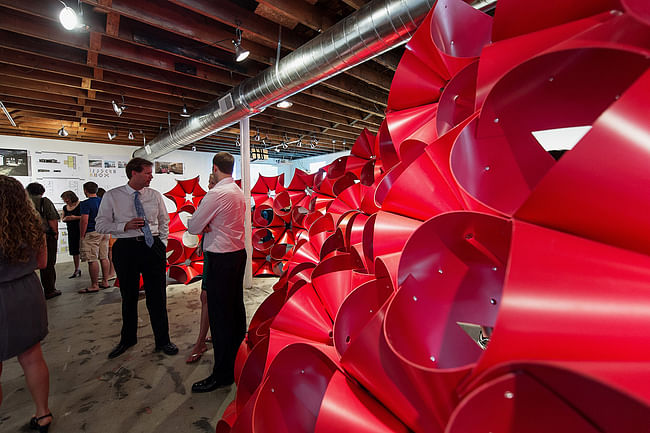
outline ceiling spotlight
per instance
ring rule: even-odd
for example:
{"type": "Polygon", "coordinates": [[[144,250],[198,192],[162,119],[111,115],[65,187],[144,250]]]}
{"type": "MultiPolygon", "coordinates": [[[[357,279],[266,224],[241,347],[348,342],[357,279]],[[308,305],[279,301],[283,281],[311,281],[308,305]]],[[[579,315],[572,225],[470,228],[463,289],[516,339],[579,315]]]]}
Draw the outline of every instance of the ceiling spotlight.
{"type": "Polygon", "coordinates": [[[260,138],[259,129],[256,129],[256,133],[253,137],[254,140],[256,141],[260,141],[260,138]]]}
{"type": "Polygon", "coordinates": [[[284,109],[292,107],[293,103],[291,101],[287,100],[280,101],[277,105],[278,108],[282,108],[284,109]]]}
{"type": "Polygon", "coordinates": [[[123,104],[119,105],[113,100],[112,102],[112,106],[114,111],[119,118],[121,116],[123,111],[127,109],[127,107],[124,102],[124,97],[122,94],[122,103],[123,104]]]}
{"type": "Polygon", "coordinates": [[[191,149],[192,151],[196,151],[197,150],[196,146],[193,145],[191,149]]]}
{"type": "Polygon", "coordinates": [[[314,149],[316,145],[313,141],[311,142],[310,143],[310,148],[314,149]]]}
{"type": "Polygon", "coordinates": [[[67,137],[69,134],[67,130],[66,130],[64,125],[62,125],[62,126],[57,132],[59,136],[63,137],[67,137]]]}
{"type": "Polygon", "coordinates": [[[117,131],[115,128],[113,133],[109,132],[107,134],[109,140],[111,141],[115,138],[117,137],[117,131]]]}
{"type": "Polygon", "coordinates": [[[190,115],[188,111],[188,109],[186,105],[183,100],[183,106],[180,113],[180,116],[186,118],[186,117],[190,117],[190,115]]]}
{"type": "Polygon", "coordinates": [[[250,52],[241,46],[241,35],[242,33],[238,26],[236,29],[236,39],[232,41],[235,47],[235,59],[237,62],[241,62],[249,56],[250,52]]]}
{"type": "Polygon", "coordinates": [[[65,7],[60,11],[59,16],[59,20],[63,27],[67,30],[72,30],[80,26],[76,11],[70,7],[68,7],[62,0],[61,2],[65,7]]]}
{"type": "Polygon", "coordinates": [[[297,143],[297,147],[302,147],[302,142],[301,138],[298,138],[297,143]]]}
{"type": "Polygon", "coordinates": [[[274,151],[275,149],[275,152],[278,152],[279,154],[280,150],[279,147],[275,147],[274,151]]]}
{"type": "Polygon", "coordinates": [[[134,140],[134,135],[131,130],[129,130],[128,135],[128,139],[130,140],[134,140]]]}
{"type": "Polygon", "coordinates": [[[235,142],[236,146],[241,146],[241,144],[239,138],[236,138],[235,142]]]}
{"type": "Polygon", "coordinates": [[[181,110],[180,116],[183,117],[190,117],[190,113],[189,115],[188,110],[186,104],[183,104],[183,106],[181,110]]]}

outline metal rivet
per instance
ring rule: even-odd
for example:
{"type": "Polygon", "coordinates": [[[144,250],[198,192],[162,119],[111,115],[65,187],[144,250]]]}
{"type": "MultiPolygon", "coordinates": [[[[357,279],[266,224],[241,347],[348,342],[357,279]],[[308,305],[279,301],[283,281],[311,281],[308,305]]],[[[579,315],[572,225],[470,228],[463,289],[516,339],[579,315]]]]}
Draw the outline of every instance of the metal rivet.
{"type": "Polygon", "coordinates": [[[486,171],[488,171],[492,168],[489,166],[485,166],[484,169],[486,171]]]}
{"type": "Polygon", "coordinates": [[[465,236],[466,239],[471,239],[475,236],[471,233],[467,233],[465,236]]]}
{"type": "Polygon", "coordinates": [[[438,273],[441,274],[443,274],[443,270],[442,269],[438,269],[438,273]]]}
{"type": "Polygon", "coordinates": [[[274,393],[275,392],[274,388],[271,388],[271,392],[274,393]]]}
{"type": "Polygon", "coordinates": [[[493,122],[495,123],[499,123],[499,118],[494,118],[493,122]]]}
{"type": "Polygon", "coordinates": [[[306,372],[303,370],[301,370],[301,374],[304,374],[306,372]]]}
{"type": "Polygon", "coordinates": [[[496,299],[492,298],[491,297],[490,302],[492,305],[496,305],[497,303],[496,299]]]}
{"type": "Polygon", "coordinates": [[[554,81],[554,77],[550,77],[548,80],[549,82],[553,82],[554,81]]]}
{"type": "Polygon", "coordinates": [[[413,296],[413,300],[416,301],[417,301],[417,297],[415,296],[413,296]]]}
{"type": "Polygon", "coordinates": [[[449,43],[452,45],[454,45],[454,41],[453,40],[449,43]]]}
{"type": "Polygon", "coordinates": [[[371,313],[373,313],[373,310],[371,309],[368,311],[371,313]]]}
{"type": "Polygon", "coordinates": [[[615,98],[615,100],[618,100],[620,97],[620,95],[616,95],[615,98]]]}
{"type": "Polygon", "coordinates": [[[347,336],[346,339],[346,343],[349,343],[351,341],[351,337],[349,336],[347,336]]]}
{"type": "Polygon", "coordinates": [[[436,361],[435,355],[434,357],[433,354],[430,358],[431,361],[434,362],[436,361]]]}
{"type": "Polygon", "coordinates": [[[493,271],[497,271],[499,269],[497,267],[493,267],[492,269],[493,271]]]}
{"type": "Polygon", "coordinates": [[[512,399],[514,396],[514,395],[511,391],[507,391],[504,393],[504,397],[508,399],[512,399]]]}

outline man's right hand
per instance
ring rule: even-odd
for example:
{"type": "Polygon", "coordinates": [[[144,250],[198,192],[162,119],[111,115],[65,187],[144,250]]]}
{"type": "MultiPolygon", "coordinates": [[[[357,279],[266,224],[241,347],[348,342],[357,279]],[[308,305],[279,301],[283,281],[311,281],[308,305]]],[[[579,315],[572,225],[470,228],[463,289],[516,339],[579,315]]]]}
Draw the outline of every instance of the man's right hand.
{"type": "Polygon", "coordinates": [[[144,225],[144,219],[142,218],[133,218],[133,219],[126,223],[124,229],[125,231],[132,230],[136,230],[141,229],[144,225]]]}

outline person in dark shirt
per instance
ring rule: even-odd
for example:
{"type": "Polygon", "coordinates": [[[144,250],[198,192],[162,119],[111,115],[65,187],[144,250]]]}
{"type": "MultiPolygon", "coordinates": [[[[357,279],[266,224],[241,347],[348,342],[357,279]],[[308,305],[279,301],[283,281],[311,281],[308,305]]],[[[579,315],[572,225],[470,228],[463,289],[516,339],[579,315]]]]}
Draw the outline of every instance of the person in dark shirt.
{"type": "Polygon", "coordinates": [[[97,197],[97,184],[93,182],[87,182],[82,186],[87,199],[81,202],[80,206],[81,212],[80,232],[81,244],[80,252],[82,261],[88,262],[88,267],[91,280],[91,287],[80,290],[79,293],[94,293],[98,292],[100,288],[109,288],[107,279],[110,265],[108,258],[108,252],[109,236],[96,231],[95,227],[96,223],[95,219],[101,202],[101,198],[97,197]],[[101,265],[103,276],[102,285],[99,284],[99,262],[101,265]]]}
{"type": "Polygon", "coordinates": [[[73,191],[69,190],[62,193],[61,197],[66,204],[63,208],[63,217],[62,221],[66,223],[67,229],[68,243],[69,253],[73,258],[75,269],[73,273],[69,278],[75,278],[80,277],[81,273],[80,266],[80,221],[81,217],[80,210],[80,202],[76,194],[73,191]]]}
{"type": "Polygon", "coordinates": [[[47,250],[47,266],[40,269],[40,277],[44,292],[45,298],[48,299],[61,295],[60,291],[56,289],[56,274],[55,267],[57,256],[58,230],[58,221],[60,217],[53,203],[47,198],[43,196],[45,189],[42,184],[34,182],[27,185],[26,189],[35,208],[41,217],[42,225],[46,236],[47,250]]]}

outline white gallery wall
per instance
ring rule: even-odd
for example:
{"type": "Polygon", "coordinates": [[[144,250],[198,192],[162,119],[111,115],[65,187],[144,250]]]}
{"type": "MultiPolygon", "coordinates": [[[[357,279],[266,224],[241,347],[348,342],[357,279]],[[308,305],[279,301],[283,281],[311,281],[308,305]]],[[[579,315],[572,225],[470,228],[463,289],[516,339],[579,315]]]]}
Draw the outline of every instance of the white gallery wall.
{"type": "MultiPolygon", "coordinates": [[[[66,190],[73,190],[82,201],[84,198],[82,186],[86,181],[93,181],[106,190],[122,185],[127,182],[124,166],[130,159],[137,146],[112,145],[78,141],[7,136],[0,134],[0,156],[3,150],[13,150],[26,151],[28,158],[28,176],[14,176],[24,185],[37,181],[46,187],[45,195],[51,200],[60,212],[64,204],[60,197],[61,193],[66,190]]],[[[212,154],[188,151],[174,151],[156,160],[155,168],[165,173],[155,173],[150,186],[164,194],[174,188],[177,180],[191,179],[199,175],[199,183],[202,188],[207,190],[208,178],[212,168],[212,154]],[[168,172],[171,165],[175,171],[179,171],[182,163],[182,173],[168,172]]],[[[285,174],[285,186],[289,185],[296,167],[309,173],[350,152],[340,152],[286,162],[274,159],[251,163],[251,185],[255,184],[259,175],[270,176],[285,174]]],[[[61,222],[59,228],[61,234],[59,244],[58,262],[71,261],[67,248],[66,226],[61,222]]],[[[241,162],[239,155],[235,155],[235,163],[234,178],[240,178],[241,162]]],[[[169,213],[176,210],[174,203],[165,197],[169,213]]]]}

